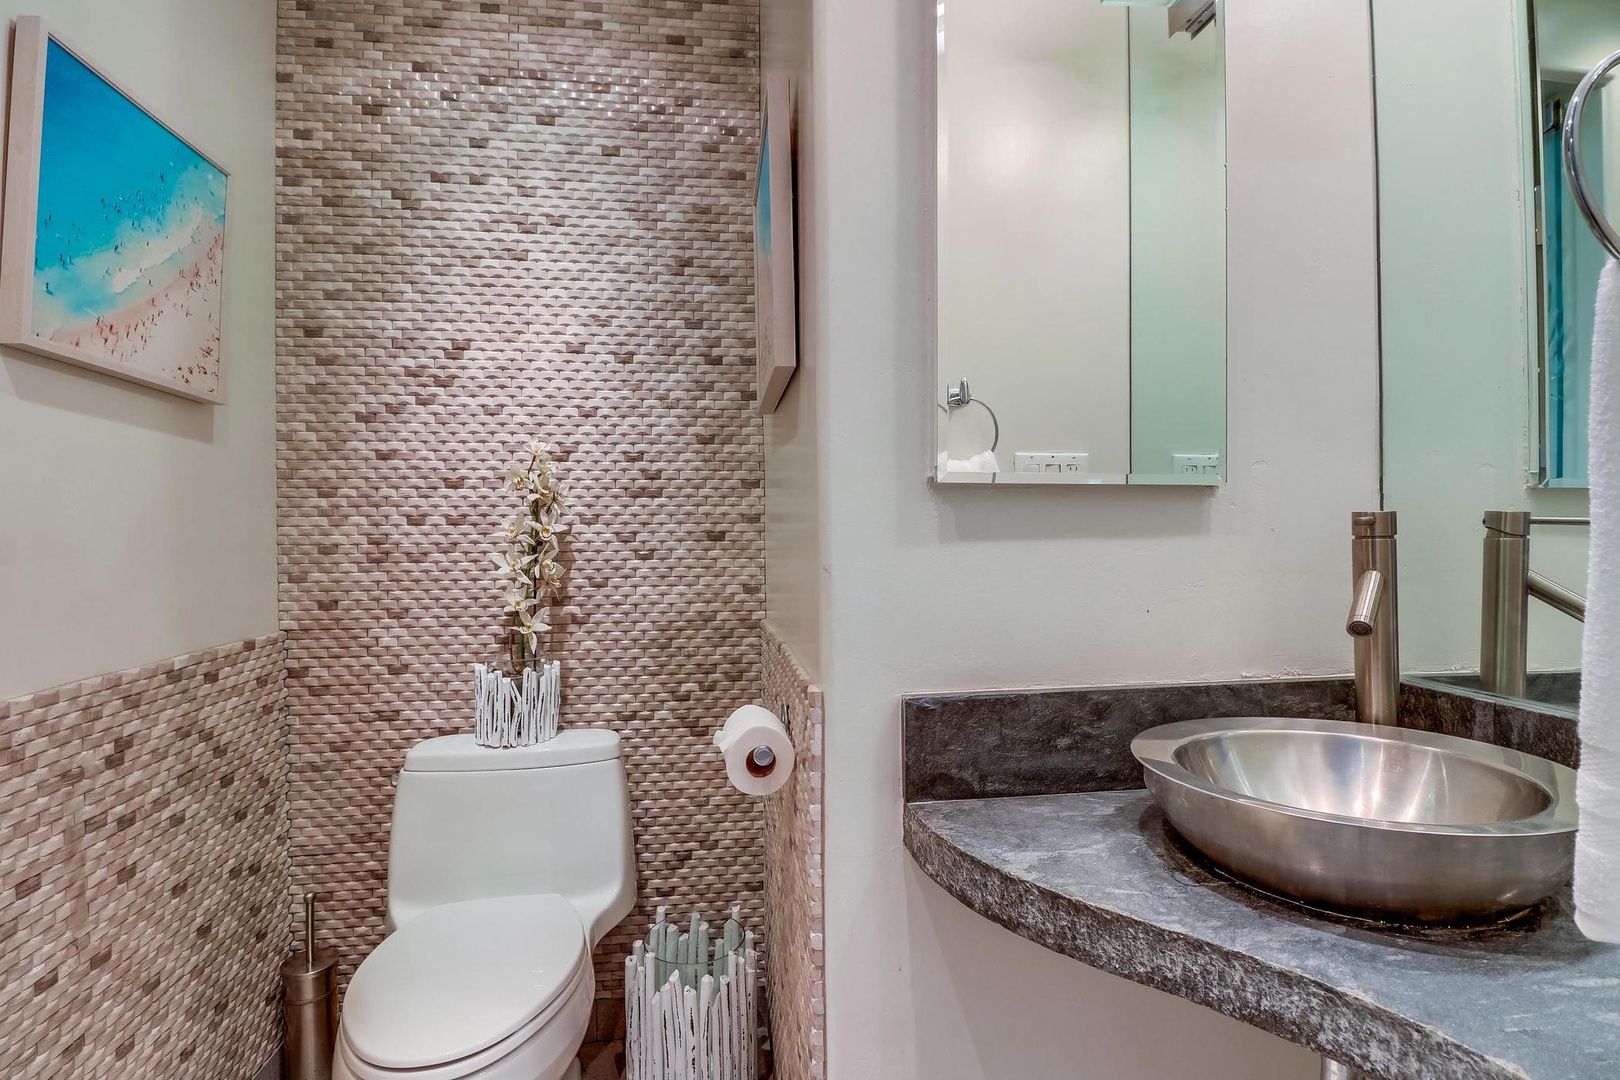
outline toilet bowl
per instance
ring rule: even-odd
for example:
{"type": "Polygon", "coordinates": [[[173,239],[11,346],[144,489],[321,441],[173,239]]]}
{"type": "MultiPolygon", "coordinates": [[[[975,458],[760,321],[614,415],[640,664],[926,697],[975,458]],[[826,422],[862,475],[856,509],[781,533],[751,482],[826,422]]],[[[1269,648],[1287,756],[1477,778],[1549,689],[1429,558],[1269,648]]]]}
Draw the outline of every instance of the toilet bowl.
{"type": "Polygon", "coordinates": [[[576,1056],[589,1022],[595,987],[591,949],[633,906],[634,885],[627,788],[616,733],[596,730],[568,731],[537,747],[489,751],[461,735],[430,740],[411,748],[398,782],[391,840],[387,937],[357,969],[344,996],[333,1068],[333,1080],[568,1080],[579,1077],[576,1056]]]}

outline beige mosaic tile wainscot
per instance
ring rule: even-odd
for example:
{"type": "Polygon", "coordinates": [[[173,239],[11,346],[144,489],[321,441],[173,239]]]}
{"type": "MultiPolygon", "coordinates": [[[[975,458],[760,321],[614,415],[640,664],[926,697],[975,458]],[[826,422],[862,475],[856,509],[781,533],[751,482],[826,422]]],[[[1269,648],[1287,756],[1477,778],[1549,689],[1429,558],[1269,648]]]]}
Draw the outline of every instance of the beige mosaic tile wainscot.
{"type": "Polygon", "coordinates": [[[821,691],[768,623],[763,639],[764,703],[784,720],[793,743],[797,763],[788,784],[765,800],[765,907],[774,945],[767,958],[775,1075],[780,1080],[822,1080],[825,1076],[825,979],[822,906],[823,708],[821,691]]]}
{"type": "Polygon", "coordinates": [[[282,639],[275,634],[0,702],[0,1073],[9,1080],[101,1080],[154,1077],[176,1080],[247,1080],[269,1056],[281,1038],[279,965],[292,944],[285,917],[287,781],[282,703],[282,639]]]}
{"type": "MultiPolygon", "coordinates": [[[[564,664],[564,724],[610,726],[624,733],[638,843],[640,908],[598,949],[598,1000],[619,1002],[623,956],[658,905],[718,912],[740,897],[754,926],[763,923],[761,808],[728,788],[709,736],[736,704],[759,699],[763,564],[761,427],[753,403],[752,188],[758,121],[756,1],[531,3],[526,0],[280,0],[278,7],[278,456],[282,626],[288,634],[293,891],[319,890],[346,977],[382,936],[391,780],[408,745],[426,736],[470,730],[469,667],[498,649],[499,600],[489,561],[497,526],[513,509],[497,482],[525,439],[548,438],[571,489],[569,616],[552,641],[564,664]]],[[[623,1025],[605,1003],[597,1035],[623,1025]]]]}

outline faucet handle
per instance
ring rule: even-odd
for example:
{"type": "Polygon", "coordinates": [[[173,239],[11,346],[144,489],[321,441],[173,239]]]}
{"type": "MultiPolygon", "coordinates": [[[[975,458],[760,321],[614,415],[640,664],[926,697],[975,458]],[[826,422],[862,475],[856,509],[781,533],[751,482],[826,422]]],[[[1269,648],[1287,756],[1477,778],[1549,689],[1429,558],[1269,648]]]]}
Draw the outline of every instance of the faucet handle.
{"type": "Polygon", "coordinates": [[[1352,539],[1368,539],[1391,538],[1396,537],[1396,511],[1357,511],[1352,514],[1352,539]]]}
{"type": "Polygon", "coordinates": [[[1528,538],[1532,522],[1531,513],[1524,511],[1503,511],[1489,510],[1484,512],[1482,522],[1488,538],[1493,534],[1504,537],[1519,538],[1528,538]]]}

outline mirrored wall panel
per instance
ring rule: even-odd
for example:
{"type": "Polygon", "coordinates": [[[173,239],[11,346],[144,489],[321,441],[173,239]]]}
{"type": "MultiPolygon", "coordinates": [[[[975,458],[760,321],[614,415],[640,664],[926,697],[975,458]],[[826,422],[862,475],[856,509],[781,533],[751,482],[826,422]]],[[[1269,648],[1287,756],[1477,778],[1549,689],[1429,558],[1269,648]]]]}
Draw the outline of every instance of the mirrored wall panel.
{"type": "MultiPolygon", "coordinates": [[[[1545,582],[1583,595],[1588,547],[1586,418],[1597,278],[1607,255],[1576,206],[1560,150],[1575,89],[1593,67],[1620,47],[1620,1],[1601,0],[1372,0],[1379,160],[1385,506],[1400,514],[1401,658],[1406,671],[1500,696],[1527,697],[1573,710],[1578,693],[1582,626],[1572,605],[1546,602],[1545,582]]],[[[1620,210],[1620,88],[1609,81],[1591,92],[1578,133],[1594,200],[1612,219],[1620,210]]]]}
{"type": "Polygon", "coordinates": [[[945,0],[937,6],[937,174],[934,415],[939,426],[934,478],[951,484],[1219,484],[1226,475],[1226,281],[1224,37],[1216,2],[1115,4],[1089,0],[945,0]]]}

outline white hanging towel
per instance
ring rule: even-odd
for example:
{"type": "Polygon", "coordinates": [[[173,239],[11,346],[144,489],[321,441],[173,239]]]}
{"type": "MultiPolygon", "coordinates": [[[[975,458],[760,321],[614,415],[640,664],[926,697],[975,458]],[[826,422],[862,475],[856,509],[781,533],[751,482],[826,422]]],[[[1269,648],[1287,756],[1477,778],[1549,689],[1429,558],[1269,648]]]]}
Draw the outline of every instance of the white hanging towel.
{"type": "Polygon", "coordinates": [[[1579,715],[1581,758],[1577,781],[1578,825],[1574,885],[1577,925],[1589,939],[1620,944],[1620,262],[1610,260],[1602,272],[1597,298],[1590,389],[1588,448],[1591,529],[1587,605],[1582,655],[1582,685],[1579,715]]]}

